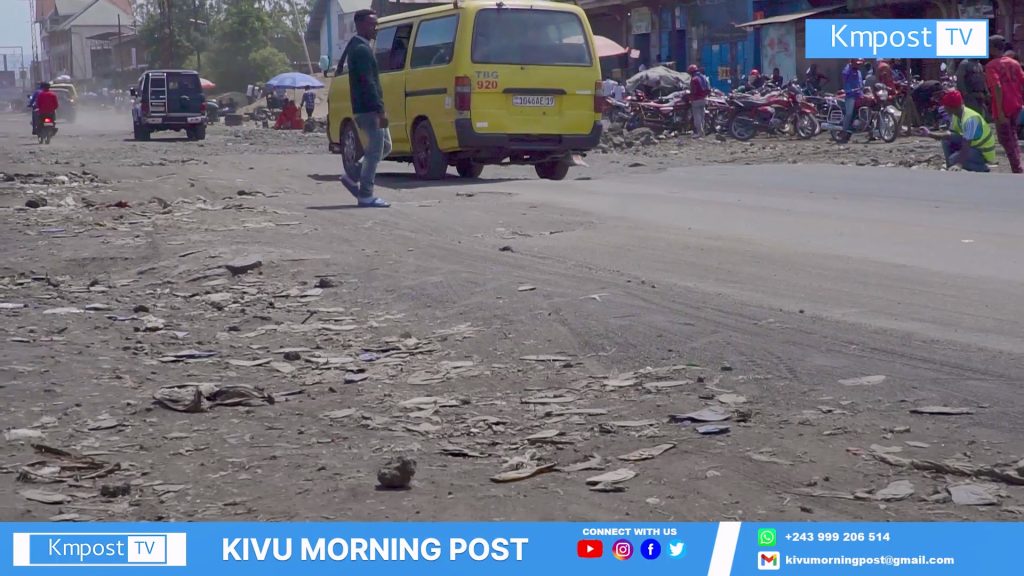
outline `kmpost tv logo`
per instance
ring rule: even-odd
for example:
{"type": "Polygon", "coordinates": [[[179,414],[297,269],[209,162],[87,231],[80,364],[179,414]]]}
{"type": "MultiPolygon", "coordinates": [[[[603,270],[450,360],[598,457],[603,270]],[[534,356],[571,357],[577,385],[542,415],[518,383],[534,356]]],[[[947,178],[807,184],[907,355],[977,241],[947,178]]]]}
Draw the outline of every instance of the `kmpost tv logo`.
{"type": "Polygon", "coordinates": [[[173,566],[180,567],[187,566],[186,533],[14,533],[12,537],[12,565],[16,567],[75,567],[173,566]]]}
{"type": "Polygon", "coordinates": [[[845,59],[910,58],[919,59],[988,58],[988,20],[978,19],[936,20],[913,19],[812,19],[806,21],[805,54],[808,59],[845,59]]]}

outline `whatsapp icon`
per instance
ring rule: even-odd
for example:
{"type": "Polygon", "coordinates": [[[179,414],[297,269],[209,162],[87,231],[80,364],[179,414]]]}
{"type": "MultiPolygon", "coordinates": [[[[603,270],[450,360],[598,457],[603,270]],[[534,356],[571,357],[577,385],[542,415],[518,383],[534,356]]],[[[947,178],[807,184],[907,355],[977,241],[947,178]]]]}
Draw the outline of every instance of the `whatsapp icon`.
{"type": "Polygon", "coordinates": [[[774,547],[776,544],[776,530],[773,528],[760,528],[757,533],[759,546],[766,547],[774,547]]]}

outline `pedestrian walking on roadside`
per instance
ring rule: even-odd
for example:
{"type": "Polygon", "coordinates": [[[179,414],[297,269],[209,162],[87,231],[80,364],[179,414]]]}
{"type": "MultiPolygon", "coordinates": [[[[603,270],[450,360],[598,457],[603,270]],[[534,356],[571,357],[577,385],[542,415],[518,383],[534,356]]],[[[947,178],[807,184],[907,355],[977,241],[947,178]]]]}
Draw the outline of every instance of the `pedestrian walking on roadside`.
{"type": "Polygon", "coordinates": [[[316,94],[310,86],[306,86],[302,97],[302,101],[304,105],[307,116],[307,120],[312,119],[313,113],[315,109],[316,101],[316,94]]]}
{"type": "Polygon", "coordinates": [[[710,88],[706,77],[701,74],[699,68],[695,65],[691,64],[688,68],[688,72],[691,76],[690,85],[690,99],[693,129],[693,138],[700,138],[705,135],[704,130],[704,124],[706,103],[706,99],[710,92],[710,88]]]}
{"type": "Polygon", "coordinates": [[[354,18],[357,34],[350,42],[346,49],[352,105],[356,124],[367,136],[360,172],[359,182],[355,182],[344,172],[341,178],[343,184],[357,199],[360,207],[390,207],[389,203],[374,195],[374,182],[379,162],[391,153],[392,141],[388,125],[388,117],[385,110],[377,63],[371,44],[377,36],[377,13],[370,9],[361,9],[355,13],[354,18]]]}
{"type": "Polygon", "coordinates": [[[1008,158],[1012,172],[1018,174],[1023,172],[1020,147],[1017,137],[1017,121],[1024,104],[1024,72],[1019,62],[1005,54],[1006,42],[1002,36],[994,35],[990,37],[989,53],[992,57],[984,67],[987,87],[991,95],[991,116],[995,122],[998,139],[1008,158]]]}
{"type": "Polygon", "coordinates": [[[963,98],[959,91],[953,90],[943,94],[941,104],[951,115],[950,131],[933,133],[923,126],[919,131],[919,135],[941,140],[947,168],[959,167],[966,171],[977,172],[989,172],[989,164],[995,163],[995,140],[991,127],[978,112],[965,106],[963,98]]]}

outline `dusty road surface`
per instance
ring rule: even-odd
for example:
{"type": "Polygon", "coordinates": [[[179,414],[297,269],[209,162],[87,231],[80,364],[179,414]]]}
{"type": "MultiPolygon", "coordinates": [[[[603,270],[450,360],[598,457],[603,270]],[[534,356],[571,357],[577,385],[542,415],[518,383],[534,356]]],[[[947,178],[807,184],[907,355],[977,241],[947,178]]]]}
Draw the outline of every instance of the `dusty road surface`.
{"type": "Polygon", "coordinates": [[[1024,512],[1024,330],[1023,196],[1020,178],[897,168],[775,163],[780,145],[803,158],[847,162],[859,152],[824,142],[757,142],[741,154],[710,141],[681,147],[673,160],[598,154],[562,182],[538,181],[528,168],[487,168],[481,181],[417,182],[404,165],[385,165],[380,194],[395,203],[389,210],[355,209],[337,182],[339,158],[325,154],[323,136],[213,126],[202,144],[161,136],[148,143],[131,142],[125,118],[97,116],[63,128],[51,147],[38,146],[26,135],[24,116],[0,116],[0,340],[0,428],[0,517],[9,520],[311,519],[420,520],[1016,519],[1024,512]],[[408,491],[377,490],[377,469],[398,455],[418,463],[408,491]]]}

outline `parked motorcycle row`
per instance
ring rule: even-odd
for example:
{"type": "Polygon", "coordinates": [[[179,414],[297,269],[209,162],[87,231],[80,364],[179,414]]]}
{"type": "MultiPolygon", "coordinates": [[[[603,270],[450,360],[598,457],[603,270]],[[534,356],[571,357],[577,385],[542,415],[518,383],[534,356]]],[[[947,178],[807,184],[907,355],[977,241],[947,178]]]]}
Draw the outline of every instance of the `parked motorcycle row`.
{"type": "MultiPolygon", "coordinates": [[[[911,103],[911,92],[921,82],[899,82],[894,90],[882,84],[864,87],[862,96],[857,97],[851,131],[845,131],[845,96],[843,92],[817,94],[794,81],[782,87],[768,83],[758,89],[743,88],[728,94],[715,89],[705,100],[704,132],[727,135],[741,141],[750,140],[760,133],[809,139],[826,131],[836,143],[847,143],[854,134],[863,134],[870,138],[890,143],[909,129],[904,120],[906,106],[911,103]]],[[[622,102],[608,97],[606,109],[609,121],[622,124],[625,129],[649,128],[657,132],[693,132],[693,127],[689,89],[684,89],[656,98],[642,90],[637,90],[622,102]]],[[[953,78],[942,79],[942,89],[935,92],[923,107],[918,106],[918,116],[923,119],[922,124],[934,127],[948,126],[948,117],[939,104],[943,93],[956,86],[953,78]]]]}

